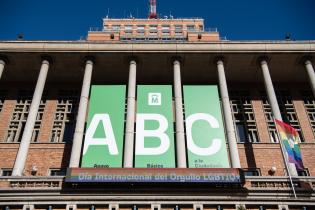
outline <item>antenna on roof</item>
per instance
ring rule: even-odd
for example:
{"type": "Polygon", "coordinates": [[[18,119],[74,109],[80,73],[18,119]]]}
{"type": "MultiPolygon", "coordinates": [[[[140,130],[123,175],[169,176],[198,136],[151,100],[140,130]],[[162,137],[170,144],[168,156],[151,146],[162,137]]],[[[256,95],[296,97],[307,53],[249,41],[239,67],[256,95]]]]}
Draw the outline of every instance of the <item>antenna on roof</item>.
{"type": "Polygon", "coordinates": [[[157,16],[156,7],[157,9],[156,4],[156,0],[150,0],[150,8],[149,19],[157,19],[157,16]]]}
{"type": "Polygon", "coordinates": [[[110,11],[108,7],[106,18],[108,19],[109,17],[109,13],[110,11]]]}

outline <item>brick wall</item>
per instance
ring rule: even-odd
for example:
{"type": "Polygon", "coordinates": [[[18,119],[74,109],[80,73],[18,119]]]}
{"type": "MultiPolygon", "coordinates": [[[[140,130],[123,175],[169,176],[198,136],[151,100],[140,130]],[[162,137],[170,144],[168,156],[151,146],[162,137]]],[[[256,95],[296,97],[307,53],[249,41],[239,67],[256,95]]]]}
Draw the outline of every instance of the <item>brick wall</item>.
{"type": "Polygon", "coordinates": [[[0,168],[13,168],[16,156],[19,146],[19,144],[17,143],[8,143],[4,144],[0,144],[0,168]]]}
{"type": "Polygon", "coordinates": [[[0,114],[0,142],[4,142],[7,134],[7,132],[12,115],[13,112],[16,104],[16,100],[5,100],[3,106],[2,110],[0,114]]]}
{"type": "Polygon", "coordinates": [[[71,149],[71,145],[61,144],[57,144],[53,143],[55,144],[31,144],[27,158],[26,164],[25,166],[24,173],[26,176],[31,175],[32,166],[36,166],[38,169],[37,176],[44,176],[48,175],[48,172],[49,168],[67,168],[70,158],[71,149]]]}
{"type": "Polygon", "coordinates": [[[43,115],[43,116],[40,129],[38,138],[38,142],[49,142],[50,137],[54,122],[56,107],[57,109],[57,101],[55,100],[47,100],[43,115]]]}
{"type": "Polygon", "coordinates": [[[265,143],[260,143],[256,144],[238,144],[239,152],[240,159],[242,168],[260,168],[262,176],[269,176],[269,174],[268,173],[272,166],[275,166],[277,169],[275,174],[273,175],[277,176],[281,176],[284,175],[284,165],[282,156],[279,144],[265,143]]]}

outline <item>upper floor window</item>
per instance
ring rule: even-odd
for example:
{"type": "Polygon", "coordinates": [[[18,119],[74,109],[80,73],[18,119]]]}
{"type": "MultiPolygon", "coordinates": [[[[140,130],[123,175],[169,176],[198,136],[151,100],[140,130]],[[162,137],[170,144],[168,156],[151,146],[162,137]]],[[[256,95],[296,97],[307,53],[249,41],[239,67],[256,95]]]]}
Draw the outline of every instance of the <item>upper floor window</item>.
{"type": "Polygon", "coordinates": [[[121,30],[120,29],[120,25],[112,25],[112,30],[117,31],[121,30]]]}
{"type": "MultiPolygon", "coordinates": [[[[21,90],[18,92],[18,96],[16,104],[14,109],[12,115],[7,133],[6,138],[6,142],[20,142],[28,116],[31,103],[32,99],[33,91],[25,90],[21,90]]],[[[44,91],[39,107],[31,139],[32,142],[37,142],[37,140],[43,115],[46,103],[46,99],[45,97],[46,93],[44,91]]]]}
{"type": "Polygon", "coordinates": [[[64,168],[51,168],[53,169],[49,169],[49,176],[65,176],[66,174],[66,169],[64,168]]]}
{"type": "Polygon", "coordinates": [[[109,26],[108,25],[104,25],[103,28],[104,30],[108,30],[109,28],[109,26]]]}
{"type": "Polygon", "coordinates": [[[174,25],[175,31],[179,31],[180,29],[180,32],[183,28],[183,26],[181,25],[176,25],[175,26],[174,25]]]}
{"type": "Polygon", "coordinates": [[[77,113],[79,96],[79,91],[75,90],[60,90],[58,94],[57,103],[57,108],[55,114],[53,128],[51,133],[50,142],[67,142],[72,141],[75,128],[76,117],[77,113]]]}
{"type": "Polygon", "coordinates": [[[259,142],[258,133],[256,124],[253,110],[250,98],[250,93],[247,91],[230,91],[229,96],[230,94],[230,103],[233,116],[237,133],[238,141],[239,142],[259,142]]]}
{"type": "Polygon", "coordinates": [[[195,30],[195,26],[193,25],[187,25],[187,31],[194,31],[195,30]]]}
{"type": "Polygon", "coordinates": [[[310,176],[309,170],[306,168],[305,168],[302,170],[299,169],[297,170],[298,176],[310,176]]]}
{"type": "Polygon", "coordinates": [[[304,106],[308,116],[309,121],[311,125],[313,131],[315,134],[315,99],[313,95],[312,91],[301,91],[302,99],[303,97],[304,106]]]}
{"type": "Polygon", "coordinates": [[[247,176],[260,176],[261,174],[261,172],[259,168],[244,168],[243,171],[244,175],[247,176]]]}
{"type": "Polygon", "coordinates": [[[150,26],[150,30],[157,30],[157,25],[150,25],[149,28],[150,26]]]}
{"type": "MultiPolygon", "coordinates": [[[[278,103],[282,118],[283,121],[291,125],[292,127],[296,129],[299,134],[300,140],[304,143],[304,139],[302,134],[301,129],[294,106],[292,100],[292,98],[289,91],[276,91],[276,94],[278,103]]],[[[271,107],[267,98],[266,92],[262,91],[261,94],[263,105],[265,115],[268,127],[269,134],[272,142],[279,142],[279,140],[277,132],[274,121],[273,115],[271,109],[271,107]]]]}
{"type": "Polygon", "coordinates": [[[2,110],[3,106],[7,93],[7,91],[5,90],[0,90],[0,113],[2,110]]]}
{"type": "Polygon", "coordinates": [[[170,29],[170,25],[162,25],[162,30],[167,31],[171,30],[170,29]]]}
{"type": "Polygon", "coordinates": [[[138,25],[137,28],[138,31],[144,31],[145,29],[145,25],[138,25]]]}
{"type": "Polygon", "coordinates": [[[11,176],[12,174],[12,168],[2,168],[0,172],[1,172],[0,176],[11,176]]]}
{"type": "Polygon", "coordinates": [[[133,30],[133,26],[131,25],[125,25],[125,31],[132,31],[133,30]]]}

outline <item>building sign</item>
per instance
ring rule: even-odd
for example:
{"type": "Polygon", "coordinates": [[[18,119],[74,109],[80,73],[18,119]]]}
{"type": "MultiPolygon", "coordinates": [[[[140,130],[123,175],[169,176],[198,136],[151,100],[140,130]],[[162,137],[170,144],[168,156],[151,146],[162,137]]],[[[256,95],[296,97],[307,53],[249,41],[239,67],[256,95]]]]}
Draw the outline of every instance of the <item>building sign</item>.
{"type": "Polygon", "coordinates": [[[118,168],[100,169],[72,168],[67,170],[66,182],[75,183],[146,183],[190,183],[229,184],[242,184],[244,180],[242,174],[239,169],[225,168],[219,168],[221,169],[213,168],[212,169],[206,168],[199,168],[185,169],[177,168],[169,169],[171,168],[164,169],[148,168],[144,169],[140,168],[118,168]]]}
{"type": "Polygon", "coordinates": [[[168,85],[139,85],[137,89],[137,108],[136,131],[135,154],[135,167],[142,168],[175,168],[175,154],[174,143],[173,122],[172,99],[172,87],[168,85]]]}
{"type": "Polygon", "coordinates": [[[183,86],[184,98],[185,114],[186,120],[185,120],[188,156],[188,162],[189,168],[225,168],[230,167],[229,164],[226,146],[224,129],[223,125],[217,86],[183,86]]]}
{"type": "Polygon", "coordinates": [[[123,145],[124,123],[126,86],[101,86],[92,86],[89,107],[88,119],[86,129],[81,167],[107,168],[110,167],[122,167],[123,145]]]}

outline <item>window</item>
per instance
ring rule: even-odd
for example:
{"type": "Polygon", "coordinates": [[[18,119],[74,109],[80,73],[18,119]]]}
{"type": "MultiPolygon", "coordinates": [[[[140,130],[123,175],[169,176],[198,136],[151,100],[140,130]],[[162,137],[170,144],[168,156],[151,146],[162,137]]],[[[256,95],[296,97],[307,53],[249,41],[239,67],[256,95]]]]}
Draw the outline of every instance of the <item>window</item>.
{"type": "Polygon", "coordinates": [[[133,30],[133,26],[131,25],[125,25],[125,31],[132,31],[133,30]]]}
{"type": "Polygon", "coordinates": [[[103,30],[108,30],[109,26],[108,25],[104,25],[103,30]]]}
{"type": "Polygon", "coordinates": [[[157,30],[157,25],[150,25],[150,30],[157,30]]]}
{"type": "Polygon", "coordinates": [[[170,25],[162,25],[162,31],[169,31],[170,29],[170,25]]]}
{"type": "Polygon", "coordinates": [[[152,36],[157,36],[157,31],[150,31],[149,35],[152,36]]]}
{"type": "Polygon", "coordinates": [[[66,174],[66,169],[64,168],[60,168],[58,169],[49,169],[49,176],[65,176],[66,174]]]}
{"type": "MultiPolygon", "coordinates": [[[[33,92],[33,91],[26,90],[22,90],[18,92],[18,96],[17,100],[10,122],[8,131],[6,137],[6,142],[20,142],[24,129],[29,112],[29,110],[31,103],[33,92]]],[[[46,94],[44,91],[42,99],[40,103],[38,112],[37,114],[35,123],[31,139],[32,142],[37,142],[37,140],[43,115],[44,110],[46,102],[45,96],[46,94]]]]}
{"type": "Polygon", "coordinates": [[[269,134],[271,141],[272,142],[274,143],[278,142],[278,136],[274,121],[273,120],[272,114],[271,107],[268,100],[265,92],[261,92],[261,97],[263,104],[263,108],[265,115],[266,120],[268,128],[269,134]]]}
{"type": "MultiPolygon", "coordinates": [[[[283,121],[286,123],[290,124],[299,134],[299,135],[301,142],[304,142],[304,138],[302,134],[301,128],[298,120],[292,100],[292,98],[289,91],[276,91],[277,100],[279,105],[279,107],[283,121]]],[[[264,110],[268,126],[269,133],[271,138],[272,142],[278,142],[278,137],[274,121],[272,115],[272,111],[265,92],[263,91],[261,94],[263,102],[264,110]]]]}
{"type": "Polygon", "coordinates": [[[77,112],[79,96],[79,92],[76,90],[60,90],[58,94],[57,103],[57,108],[55,114],[54,122],[50,140],[50,142],[67,142],[72,141],[75,128],[75,123],[77,112]]]}
{"type": "Polygon", "coordinates": [[[313,95],[312,91],[301,91],[301,94],[304,102],[304,106],[308,116],[309,121],[311,125],[313,131],[315,134],[315,99],[313,95]]]}
{"type": "Polygon", "coordinates": [[[112,30],[117,31],[121,30],[120,29],[120,25],[112,25],[112,30]]]}
{"type": "Polygon", "coordinates": [[[7,91],[5,90],[0,90],[0,113],[2,110],[5,99],[6,95],[7,95],[7,91]]]}
{"type": "Polygon", "coordinates": [[[1,171],[1,176],[11,176],[12,174],[12,169],[10,168],[2,168],[1,171]]]}
{"type": "Polygon", "coordinates": [[[243,171],[244,175],[247,176],[260,176],[261,173],[259,168],[244,168],[243,171]]]}
{"type": "Polygon", "coordinates": [[[175,25],[174,28],[175,26],[175,31],[182,31],[183,27],[182,25],[175,25]]]}
{"type": "Polygon", "coordinates": [[[187,25],[187,31],[194,31],[195,30],[195,26],[193,25],[187,25]]]}
{"type": "Polygon", "coordinates": [[[183,35],[182,31],[175,31],[175,36],[182,36],[183,35]]]}
{"type": "Polygon", "coordinates": [[[297,170],[298,176],[310,176],[309,171],[308,169],[298,170],[300,169],[297,170]]]}
{"type": "Polygon", "coordinates": [[[230,91],[229,96],[230,94],[230,103],[233,116],[236,130],[238,139],[238,142],[259,142],[258,133],[254,115],[250,98],[250,93],[247,91],[230,91]]]}
{"type": "Polygon", "coordinates": [[[145,29],[145,25],[138,25],[137,28],[138,31],[144,31],[145,29]]]}

